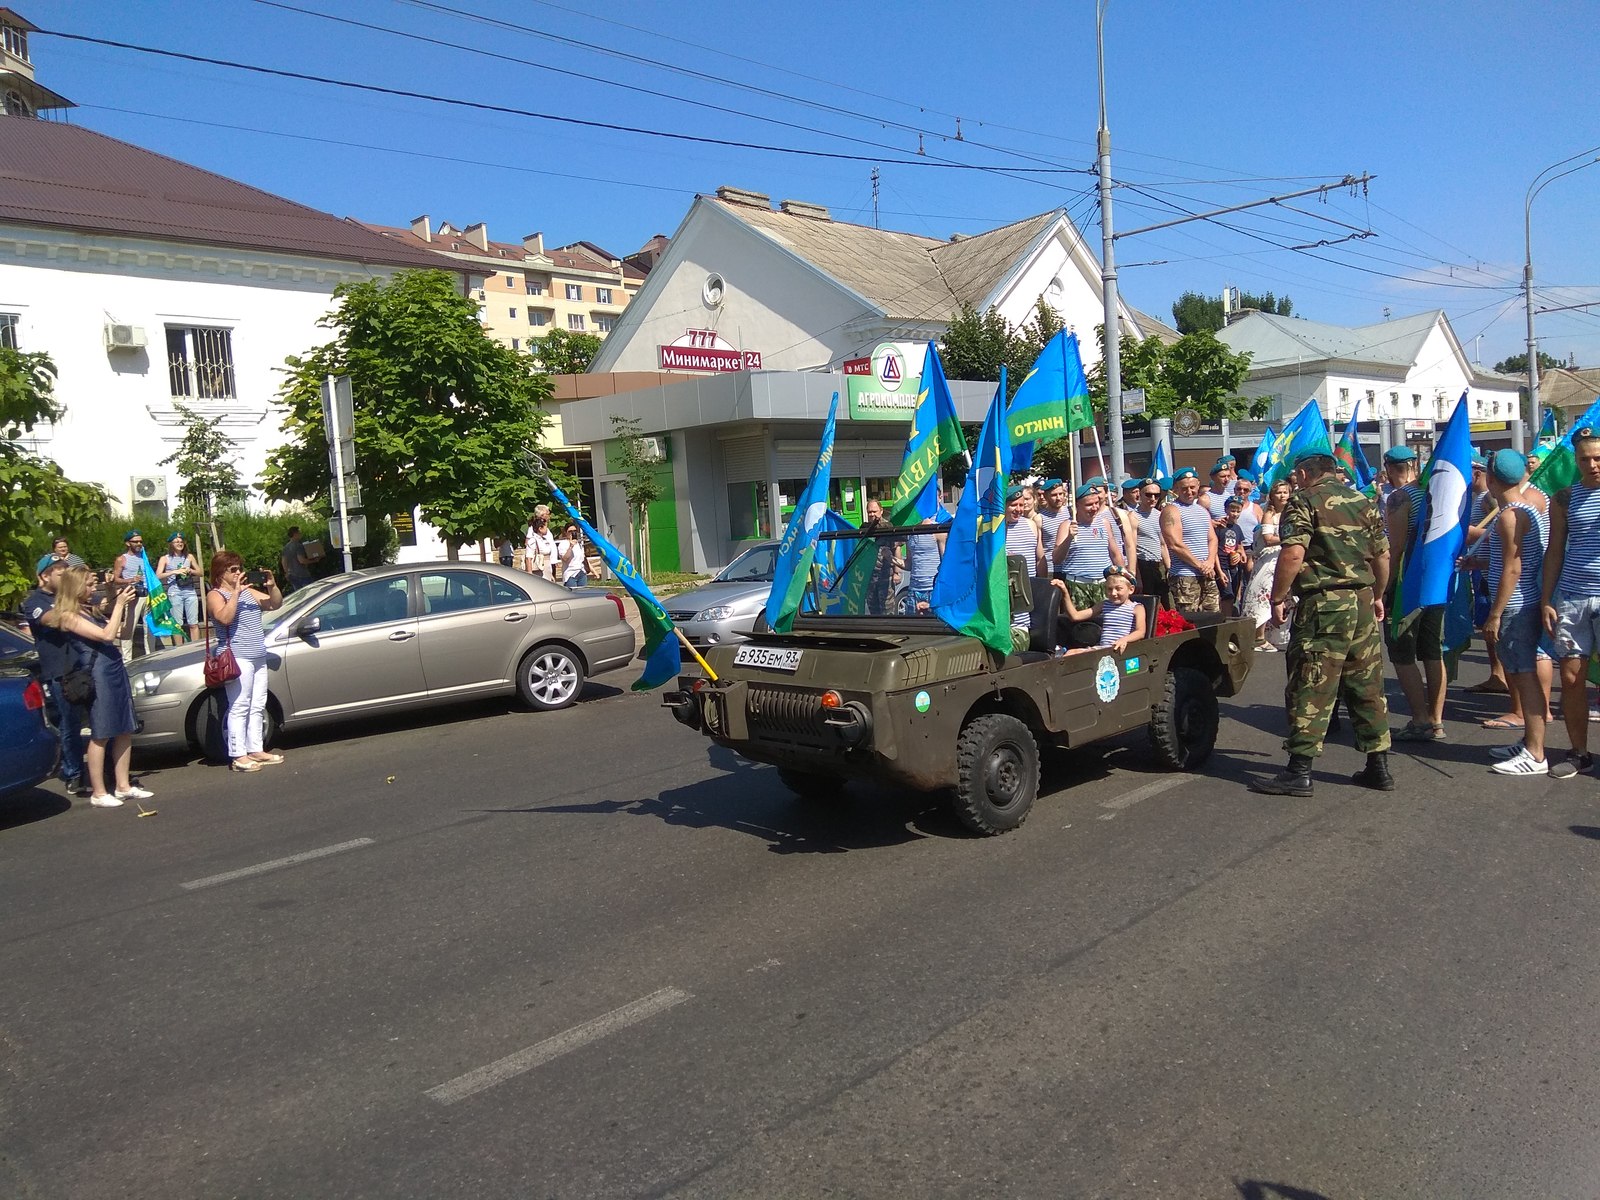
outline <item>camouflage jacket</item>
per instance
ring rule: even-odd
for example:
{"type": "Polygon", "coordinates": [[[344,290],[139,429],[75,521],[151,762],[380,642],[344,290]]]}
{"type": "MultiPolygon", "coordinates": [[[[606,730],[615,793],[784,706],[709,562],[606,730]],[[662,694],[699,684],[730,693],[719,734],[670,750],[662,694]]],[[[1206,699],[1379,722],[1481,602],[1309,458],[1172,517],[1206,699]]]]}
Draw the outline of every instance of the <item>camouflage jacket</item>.
{"type": "Polygon", "coordinates": [[[1334,473],[1328,473],[1306,488],[1292,493],[1280,522],[1279,531],[1282,546],[1302,546],[1306,554],[1293,589],[1302,596],[1335,589],[1344,590],[1374,585],[1370,560],[1388,550],[1381,518],[1372,500],[1343,483],[1334,473]]]}

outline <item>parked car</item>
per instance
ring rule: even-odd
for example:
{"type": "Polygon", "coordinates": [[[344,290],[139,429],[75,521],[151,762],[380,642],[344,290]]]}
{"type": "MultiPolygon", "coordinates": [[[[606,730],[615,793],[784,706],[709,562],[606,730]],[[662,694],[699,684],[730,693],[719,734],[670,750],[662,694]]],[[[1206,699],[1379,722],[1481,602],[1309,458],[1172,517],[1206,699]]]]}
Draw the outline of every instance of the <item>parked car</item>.
{"type": "MultiPolygon", "coordinates": [[[[268,741],[281,729],[305,727],[385,710],[399,710],[515,692],[534,710],[555,710],[574,704],[586,678],[628,664],[636,641],[619,598],[601,590],[568,590],[546,580],[492,564],[436,562],[394,565],[321,578],[289,597],[281,609],[263,615],[269,670],[267,717],[268,741]]],[[[135,748],[208,748],[215,711],[203,681],[204,647],[188,645],[137,659],[129,669],[140,728],[134,737],[135,748]]]]}
{"type": "Polygon", "coordinates": [[[756,545],[740,554],[708,583],[691,591],[668,598],[663,604],[674,623],[696,649],[703,650],[709,646],[746,640],[764,607],[773,581],[779,543],[771,542],[756,545]]]}
{"type": "Polygon", "coordinates": [[[49,778],[55,768],[58,752],[58,739],[45,720],[46,698],[37,677],[38,657],[31,640],[23,627],[7,619],[0,619],[0,798],[31,788],[49,778]]]}

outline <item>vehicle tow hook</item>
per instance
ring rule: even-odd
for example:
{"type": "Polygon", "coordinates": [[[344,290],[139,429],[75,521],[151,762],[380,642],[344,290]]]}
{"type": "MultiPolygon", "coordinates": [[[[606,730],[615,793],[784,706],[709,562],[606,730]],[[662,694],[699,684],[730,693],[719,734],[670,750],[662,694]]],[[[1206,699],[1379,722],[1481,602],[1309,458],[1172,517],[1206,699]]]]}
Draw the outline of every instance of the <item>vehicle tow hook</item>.
{"type": "Polygon", "coordinates": [[[870,711],[860,702],[853,701],[824,711],[823,723],[847,746],[858,746],[866,741],[871,732],[872,722],[870,711]]]}

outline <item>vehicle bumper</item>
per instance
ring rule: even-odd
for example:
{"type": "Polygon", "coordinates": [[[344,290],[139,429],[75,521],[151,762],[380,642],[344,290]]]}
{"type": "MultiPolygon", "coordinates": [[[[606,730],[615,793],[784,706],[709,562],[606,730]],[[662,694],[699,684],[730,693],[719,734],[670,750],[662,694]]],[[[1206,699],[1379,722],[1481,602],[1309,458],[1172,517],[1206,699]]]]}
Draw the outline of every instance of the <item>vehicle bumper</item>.
{"type": "Polygon", "coordinates": [[[675,625],[696,649],[702,651],[714,646],[746,641],[750,638],[756,616],[752,615],[720,621],[675,620],[675,625]]]}
{"type": "Polygon", "coordinates": [[[135,698],[134,709],[139,726],[132,738],[132,746],[143,749],[176,748],[187,745],[188,737],[186,726],[192,695],[158,695],[135,698]]]}

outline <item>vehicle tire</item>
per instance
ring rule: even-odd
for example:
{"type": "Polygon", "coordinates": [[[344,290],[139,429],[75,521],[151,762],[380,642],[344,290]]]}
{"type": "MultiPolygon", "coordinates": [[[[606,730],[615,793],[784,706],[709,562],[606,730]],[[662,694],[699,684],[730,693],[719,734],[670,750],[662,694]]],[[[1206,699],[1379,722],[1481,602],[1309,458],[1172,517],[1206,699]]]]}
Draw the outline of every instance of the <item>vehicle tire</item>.
{"type": "Polygon", "coordinates": [[[188,739],[192,748],[196,750],[204,760],[216,763],[228,762],[226,738],[226,715],[227,707],[221,687],[203,692],[191,710],[188,728],[188,739]]]}
{"type": "Polygon", "coordinates": [[[280,734],[281,719],[277,704],[270,696],[265,707],[263,719],[263,750],[271,750],[276,743],[280,734]]]}
{"type": "Polygon", "coordinates": [[[1215,745],[1219,722],[1218,699],[1205,675],[1191,668],[1174,668],[1167,676],[1162,700],[1153,708],[1149,728],[1150,738],[1157,760],[1168,769],[1189,771],[1199,767],[1208,759],[1215,745]]]}
{"type": "Polygon", "coordinates": [[[1033,733],[1020,719],[1004,714],[991,714],[973,719],[962,729],[957,746],[958,779],[952,798],[955,815],[973,832],[989,836],[1017,828],[1026,820],[1038,792],[1040,774],[1039,749],[1033,733]]]}
{"type": "Polygon", "coordinates": [[[583,685],[585,677],[583,664],[574,652],[560,645],[548,644],[535,647],[518,663],[517,684],[522,699],[532,708],[542,711],[551,711],[568,707],[574,703],[583,685]]]}
{"type": "Polygon", "coordinates": [[[778,768],[778,776],[783,785],[803,801],[812,803],[835,802],[843,798],[845,782],[842,778],[828,774],[807,772],[789,768],[778,768]]]}

